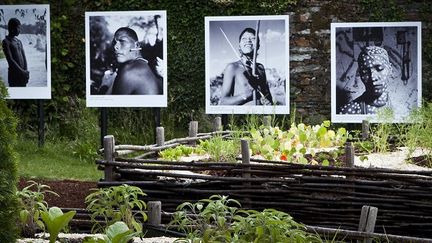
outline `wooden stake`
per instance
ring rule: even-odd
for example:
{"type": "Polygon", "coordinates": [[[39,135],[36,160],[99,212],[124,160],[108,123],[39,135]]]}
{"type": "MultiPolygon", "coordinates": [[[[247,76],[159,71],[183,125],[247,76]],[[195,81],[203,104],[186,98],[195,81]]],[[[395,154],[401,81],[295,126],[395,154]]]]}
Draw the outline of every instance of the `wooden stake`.
{"type": "MultiPolygon", "coordinates": [[[[198,121],[191,121],[189,125],[189,137],[197,137],[198,129],[198,121]]],[[[196,145],[196,140],[194,140],[189,142],[190,145],[196,145]]]]}
{"type": "MultiPolygon", "coordinates": [[[[115,156],[114,158],[115,150],[115,143],[114,136],[112,135],[108,135],[104,137],[103,146],[104,144],[104,160],[109,161],[115,161],[115,156]]],[[[113,181],[114,179],[113,170],[113,166],[107,165],[106,164],[104,171],[104,175],[105,181],[113,181]]]]}

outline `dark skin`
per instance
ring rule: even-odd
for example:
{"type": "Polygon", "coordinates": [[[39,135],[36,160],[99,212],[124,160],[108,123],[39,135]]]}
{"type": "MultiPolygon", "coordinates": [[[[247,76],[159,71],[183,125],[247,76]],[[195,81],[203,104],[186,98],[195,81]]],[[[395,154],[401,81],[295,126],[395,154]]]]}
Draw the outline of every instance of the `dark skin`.
{"type": "Polygon", "coordinates": [[[125,63],[119,68],[116,79],[114,83],[112,94],[137,94],[146,95],[159,94],[161,88],[157,85],[156,78],[146,62],[139,60],[132,60],[125,63]],[[143,80],[143,77],[146,77],[146,80],[143,80]]]}
{"type": "Polygon", "coordinates": [[[113,47],[117,60],[119,66],[117,71],[112,89],[112,95],[157,95],[162,93],[160,80],[156,77],[150,68],[146,60],[142,58],[138,41],[133,39],[127,32],[116,32],[113,42],[113,47]]]}
{"type": "Polygon", "coordinates": [[[7,37],[3,40],[2,44],[3,50],[7,60],[9,67],[9,73],[8,82],[11,87],[25,87],[28,81],[29,77],[29,72],[27,69],[27,63],[26,58],[22,44],[19,40],[15,38],[20,34],[21,26],[17,25],[18,26],[9,26],[9,32],[7,37]]]}
{"type": "Polygon", "coordinates": [[[261,63],[256,63],[255,73],[253,73],[252,66],[253,65],[251,61],[253,57],[254,46],[255,42],[255,35],[249,32],[245,32],[240,40],[239,47],[242,54],[242,60],[230,63],[225,67],[223,81],[221,99],[219,105],[254,105],[256,104],[261,105],[265,104],[266,105],[273,104],[272,97],[268,85],[264,67],[261,63]],[[254,102],[254,94],[257,101],[254,102]]]}

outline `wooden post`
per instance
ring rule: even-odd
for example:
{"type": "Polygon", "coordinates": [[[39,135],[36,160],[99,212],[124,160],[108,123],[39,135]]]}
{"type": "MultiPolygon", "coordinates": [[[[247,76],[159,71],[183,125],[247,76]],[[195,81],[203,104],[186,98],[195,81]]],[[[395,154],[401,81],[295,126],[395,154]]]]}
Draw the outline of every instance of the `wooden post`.
{"type": "Polygon", "coordinates": [[[100,132],[101,146],[104,146],[104,139],[107,134],[108,126],[108,108],[104,107],[101,107],[100,110],[100,132]]]}
{"type": "Polygon", "coordinates": [[[161,225],[161,202],[159,201],[150,201],[147,203],[148,209],[148,224],[150,225],[157,226],[161,225]]]}
{"type": "Polygon", "coordinates": [[[222,118],[219,116],[215,117],[215,118],[213,122],[213,132],[222,131],[222,118]]]}
{"type": "MultiPolygon", "coordinates": [[[[112,135],[108,135],[104,137],[103,146],[104,144],[104,160],[109,161],[114,161],[115,159],[114,155],[115,151],[115,143],[114,136],[112,135]]],[[[105,181],[113,181],[114,177],[113,170],[113,166],[107,165],[105,165],[104,175],[105,181]]]]}
{"type": "MultiPolygon", "coordinates": [[[[374,231],[375,226],[377,217],[378,209],[378,208],[366,205],[362,207],[361,213],[358,230],[360,232],[373,233],[374,231]]],[[[359,240],[356,242],[361,243],[359,242],[368,243],[372,243],[372,239],[368,238],[361,241],[359,240]]]]}
{"type": "Polygon", "coordinates": [[[353,142],[346,142],[345,147],[345,163],[346,167],[353,167],[354,165],[354,147],[352,143],[353,142]]]}
{"type": "Polygon", "coordinates": [[[157,146],[163,146],[165,141],[164,132],[164,127],[157,127],[156,130],[156,142],[157,146]]]}
{"type": "Polygon", "coordinates": [[[38,100],[37,104],[38,106],[38,116],[39,120],[38,127],[38,146],[41,147],[44,145],[44,140],[45,136],[44,129],[45,124],[44,121],[44,111],[43,100],[38,100]]]}
{"type": "MultiPolygon", "coordinates": [[[[197,137],[198,129],[198,121],[191,121],[189,125],[189,137],[197,137]]],[[[190,141],[189,144],[192,145],[196,145],[196,140],[192,141],[190,141]]]]}
{"type": "Polygon", "coordinates": [[[270,127],[271,125],[271,116],[264,116],[263,119],[263,125],[267,127],[270,127]]]}
{"type": "MultiPolygon", "coordinates": [[[[244,164],[250,164],[250,155],[248,141],[244,139],[241,140],[241,144],[242,162],[244,164]]],[[[244,173],[243,176],[245,178],[250,178],[250,173],[244,173]]]]}
{"type": "Polygon", "coordinates": [[[222,122],[223,130],[228,130],[229,127],[228,122],[228,115],[226,114],[222,114],[222,118],[221,116],[222,122]]]}
{"type": "MultiPolygon", "coordinates": [[[[242,159],[242,163],[245,164],[249,165],[250,163],[250,156],[248,140],[242,139],[241,142],[241,149],[242,159]]],[[[244,198],[243,208],[244,207],[246,208],[250,207],[250,198],[244,198]]],[[[247,179],[251,178],[251,176],[250,172],[246,172],[242,174],[242,177],[247,179]]],[[[251,182],[244,182],[243,185],[251,187],[251,182]]],[[[250,168],[246,169],[246,170],[250,170],[250,168]]]]}
{"type": "Polygon", "coordinates": [[[370,125],[368,120],[363,120],[362,123],[362,139],[363,141],[368,139],[369,137],[369,133],[370,125]]]}

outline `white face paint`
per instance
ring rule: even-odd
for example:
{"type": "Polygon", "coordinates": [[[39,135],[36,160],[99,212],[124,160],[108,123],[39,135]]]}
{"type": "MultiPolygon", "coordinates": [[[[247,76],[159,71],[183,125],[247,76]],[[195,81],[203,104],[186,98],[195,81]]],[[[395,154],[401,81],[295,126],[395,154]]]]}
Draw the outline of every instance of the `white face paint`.
{"type": "Polygon", "coordinates": [[[388,59],[387,52],[383,48],[377,47],[367,47],[364,52],[361,53],[358,59],[359,69],[360,73],[360,77],[362,81],[365,85],[367,90],[378,96],[382,94],[387,90],[388,80],[392,70],[391,65],[388,59]]]}

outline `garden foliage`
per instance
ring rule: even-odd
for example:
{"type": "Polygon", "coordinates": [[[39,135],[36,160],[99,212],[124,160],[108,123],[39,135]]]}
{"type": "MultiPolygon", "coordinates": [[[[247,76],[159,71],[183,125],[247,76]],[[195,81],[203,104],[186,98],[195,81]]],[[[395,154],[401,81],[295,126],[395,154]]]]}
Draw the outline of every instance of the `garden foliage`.
{"type": "Polygon", "coordinates": [[[15,150],[16,140],[16,133],[17,119],[11,110],[7,107],[5,99],[7,96],[7,91],[2,81],[0,79],[0,242],[15,242],[17,235],[17,229],[16,225],[18,214],[18,201],[16,195],[17,173],[17,155],[15,150]]]}
{"type": "Polygon", "coordinates": [[[19,200],[19,219],[18,224],[20,227],[21,235],[25,237],[34,237],[35,233],[39,230],[44,230],[45,226],[42,220],[42,214],[48,211],[48,205],[45,199],[45,194],[48,193],[58,196],[58,194],[50,190],[49,186],[38,183],[34,181],[28,181],[29,185],[25,187],[21,190],[17,191],[17,195],[19,200]]]}
{"type": "Polygon", "coordinates": [[[102,218],[104,222],[103,223],[109,226],[119,221],[123,221],[131,229],[135,232],[142,233],[142,223],[147,220],[147,216],[144,211],[146,208],[146,203],[140,198],[147,195],[138,187],[125,184],[124,185],[98,189],[86,197],[85,201],[87,205],[87,209],[91,214],[91,219],[94,223],[92,230],[94,232],[103,232],[104,226],[98,222],[98,218],[102,218]]]}
{"type": "Polygon", "coordinates": [[[305,232],[305,226],[296,222],[289,214],[272,209],[266,209],[261,212],[253,210],[241,210],[241,206],[239,202],[226,196],[214,195],[207,199],[202,199],[195,203],[186,202],[178,206],[169,225],[175,227],[182,232],[186,233],[187,237],[183,239],[179,239],[175,242],[245,242],[261,242],[265,243],[280,242],[306,242],[310,243],[322,241],[318,235],[305,232]]]}

